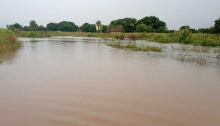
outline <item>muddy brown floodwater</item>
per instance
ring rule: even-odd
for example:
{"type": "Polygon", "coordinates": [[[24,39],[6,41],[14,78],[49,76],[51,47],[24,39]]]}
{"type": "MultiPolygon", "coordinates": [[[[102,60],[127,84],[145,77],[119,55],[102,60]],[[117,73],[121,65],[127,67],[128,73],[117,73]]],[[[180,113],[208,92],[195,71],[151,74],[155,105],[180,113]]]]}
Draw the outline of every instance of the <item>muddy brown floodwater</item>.
{"type": "Polygon", "coordinates": [[[220,66],[200,66],[190,63],[167,58],[158,58],[149,56],[144,52],[136,52],[111,48],[102,43],[96,38],[51,37],[42,39],[30,39],[20,38],[23,44],[23,48],[17,52],[16,57],[13,61],[0,63],[0,126],[220,126],[220,66]]]}

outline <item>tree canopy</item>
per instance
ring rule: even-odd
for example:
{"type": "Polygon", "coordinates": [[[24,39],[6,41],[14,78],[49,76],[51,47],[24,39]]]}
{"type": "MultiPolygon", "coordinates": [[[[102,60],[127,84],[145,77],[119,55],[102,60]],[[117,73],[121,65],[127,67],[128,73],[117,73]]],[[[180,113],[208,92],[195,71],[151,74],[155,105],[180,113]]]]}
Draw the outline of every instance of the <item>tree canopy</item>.
{"type": "Polygon", "coordinates": [[[14,30],[15,28],[18,29],[23,29],[23,27],[18,23],[14,23],[16,24],[8,25],[7,24],[7,28],[11,30],[14,30]]]}
{"type": "Polygon", "coordinates": [[[59,29],[59,31],[70,32],[74,32],[78,30],[78,26],[73,23],[74,22],[63,21],[59,23],[58,31],[59,29]]]}
{"type": "Polygon", "coordinates": [[[38,29],[38,25],[35,20],[31,20],[29,23],[29,30],[32,31],[37,31],[38,29]]]}
{"type": "Polygon", "coordinates": [[[214,29],[215,33],[220,33],[220,18],[216,20],[215,21],[214,29]]]}
{"type": "Polygon", "coordinates": [[[152,26],[148,26],[144,24],[138,24],[136,27],[136,32],[152,32],[153,28],[152,30],[152,26]]]}
{"type": "Polygon", "coordinates": [[[107,31],[106,30],[108,29],[108,26],[106,25],[102,25],[102,28],[101,29],[103,33],[107,31]]]}
{"type": "Polygon", "coordinates": [[[166,29],[166,23],[162,21],[158,18],[154,16],[148,16],[150,17],[147,16],[143,18],[139,20],[138,20],[137,24],[144,24],[148,26],[152,26],[152,30],[153,28],[156,32],[160,27],[160,29],[164,28],[162,29],[166,29]]]}
{"type": "Polygon", "coordinates": [[[78,29],[80,29],[84,32],[96,32],[96,25],[94,24],[85,23],[78,29]]]}
{"type": "Polygon", "coordinates": [[[54,23],[50,22],[52,23],[48,23],[46,27],[47,27],[48,30],[53,31],[57,31],[59,26],[59,24],[58,23],[54,23]]]}
{"type": "Polygon", "coordinates": [[[190,29],[191,29],[190,26],[186,25],[185,26],[181,26],[179,29],[179,30],[190,29]]]}
{"type": "Polygon", "coordinates": [[[122,26],[125,33],[126,32],[131,32],[135,31],[135,28],[137,21],[135,18],[122,18],[124,19],[120,19],[111,21],[110,26],[117,27],[118,26],[122,26]]]}

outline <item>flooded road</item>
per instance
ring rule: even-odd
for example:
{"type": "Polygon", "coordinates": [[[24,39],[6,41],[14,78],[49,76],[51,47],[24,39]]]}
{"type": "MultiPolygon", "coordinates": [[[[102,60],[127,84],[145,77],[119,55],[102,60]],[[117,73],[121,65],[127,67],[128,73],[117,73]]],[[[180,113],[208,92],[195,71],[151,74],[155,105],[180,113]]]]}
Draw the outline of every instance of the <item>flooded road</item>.
{"type": "Polygon", "coordinates": [[[100,42],[101,40],[94,38],[51,37],[53,38],[33,39],[20,39],[23,44],[23,48],[17,52],[16,56],[8,62],[2,62],[0,65],[0,126],[220,126],[220,66],[199,66],[192,63],[175,60],[167,58],[159,58],[150,56],[145,52],[136,52],[111,48],[100,42]]]}

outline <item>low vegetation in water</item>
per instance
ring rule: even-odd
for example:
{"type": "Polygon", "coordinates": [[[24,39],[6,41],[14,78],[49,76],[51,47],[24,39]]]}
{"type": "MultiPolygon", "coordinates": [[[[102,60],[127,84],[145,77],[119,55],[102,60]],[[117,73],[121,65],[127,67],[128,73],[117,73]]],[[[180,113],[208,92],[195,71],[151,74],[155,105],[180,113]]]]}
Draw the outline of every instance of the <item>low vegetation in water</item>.
{"type": "Polygon", "coordinates": [[[159,47],[155,46],[150,46],[146,45],[148,46],[142,45],[138,46],[135,42],[130,41],[126,44],[122,44],[120,41],[116,41],[112,40],[111,42],[106,43],[107,45],[112,47],[115,48],[128,50],[137,51],[150,52],[148,51],[160,52],[163,50],[159,47]]]}
{"type": "Polygon", "coordinates": [[[17,39],[13,32],[9,30],[6,30],[0,29],[0,55],[1,55],[8,52],[12,51],[16,51],[17,49],[21,47],[21,43],[17,41],[17,39]]]}
{"type": "MultiPolygon", "coordinates": [[[[191,52],[186,52],[188,53],[183,53],[179,54],[177,58],[175,59],[182,61],[193,62],[199,64],[206,64],[210,61],[207,61],[206,57],[203,55],[199,55],[199,54],[195,56],[191,56],[190,53],[191,52]]],[[[216,63],[218,63],[217,61],[216,63]]]]}

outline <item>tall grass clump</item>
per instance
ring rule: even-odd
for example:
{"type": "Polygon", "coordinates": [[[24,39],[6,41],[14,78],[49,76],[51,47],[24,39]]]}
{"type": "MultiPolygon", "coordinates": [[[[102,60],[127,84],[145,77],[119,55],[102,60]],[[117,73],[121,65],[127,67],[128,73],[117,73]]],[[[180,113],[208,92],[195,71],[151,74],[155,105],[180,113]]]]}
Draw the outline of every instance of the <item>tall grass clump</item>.
{"type": "Polygon", "coordinates": [[[14,35],[12,31],[8,30],[0,29],[0,54],[6,53],[11,51],[15,51],[19,48],[21,47],[21,43],[17,41],[17,39],[15,35],[14,35]]]}

